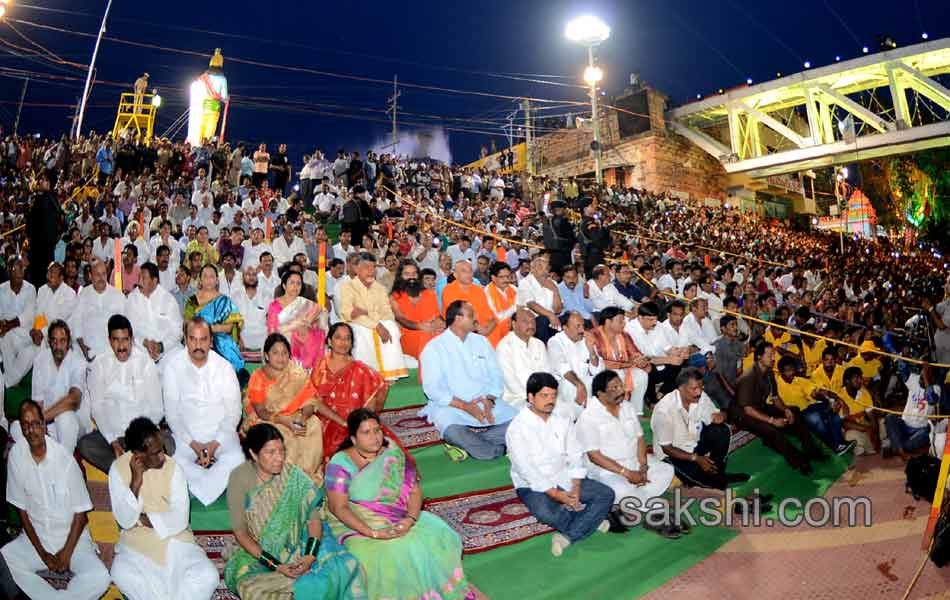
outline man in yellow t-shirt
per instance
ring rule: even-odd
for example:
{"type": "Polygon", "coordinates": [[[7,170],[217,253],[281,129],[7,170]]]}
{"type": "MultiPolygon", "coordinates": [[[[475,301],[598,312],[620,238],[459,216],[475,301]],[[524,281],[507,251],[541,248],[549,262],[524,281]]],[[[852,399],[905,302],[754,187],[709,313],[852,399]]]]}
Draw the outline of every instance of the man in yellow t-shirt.
{"type": "Polygon", "coordinates": [[[783,357],[779,362],[779,376],[775,379],[778,396],[787,407],[797,407],[801,412],[802,417],[813,433],[838,455],[845,454],[854,448],[855,442],[846,442],[844,438],[842,419],[838,414],[844,407],[843,403],[834,393],[821,389],[809,379],[797,376],[798,361],[790,357],[783,357]]]}
{"type": "MultiPolygon", "coordinates": [[[[801,349],[803,353],[803,357],[806,367],[806,373],[810,373],[820,365],[822,354],[827,345],[826,341],[822,339],[818,339],[807,335],[801,335],[801,349]]],[[[814,333],[814,325],[806,323],[801,328],[803,332],[814,333]]]]}
{"type": "Polygon", "coordinates": [[[822,351],[821,358],[821,364],[811,371],[810,380],[818,387],[828,391],[837,393],[843,386],[843,379],[844,367],[837,364],[837,351],[835,347],[827,347],[822,351]]]}
{"type": "Polygon", "coordinates": [[[849,367],[844,370],[843,377],[843,385],[838,395],[843,401],[845,405],[843,413],[843,427],[845,431],[845,439],[857,441],[855,454],[876,453],[880,450],[880,429],[879,418],[871,407],[875,405],[872,395],[864,385],[864,378],[860,368],[856,367],[849,367]]]}
{"type": "Polygon", "coordinates": [[[878,349],[874,342],[870,340],[865,340],[860,346],[858,355],[851,359],[845,366],[848,367],[856,367],[860,368],[864,377],[868,381],[873,380],[879,376],[882,367],[882,363],[876,353],[878,349]]]}

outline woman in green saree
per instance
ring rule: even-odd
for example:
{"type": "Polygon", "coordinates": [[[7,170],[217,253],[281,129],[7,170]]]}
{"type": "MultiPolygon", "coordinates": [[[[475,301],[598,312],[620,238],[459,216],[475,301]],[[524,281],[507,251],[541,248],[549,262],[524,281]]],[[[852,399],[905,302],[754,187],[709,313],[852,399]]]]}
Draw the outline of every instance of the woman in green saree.
{"type": "Polygon", "coordinates": [[[385,439],[377,415],[364,407],[350,413],[347,422],[350,435],[330,461],[326,469],[325,480],[330,509],[329,524],[333,537],[357,558],[366,574],[368,598],[373,599],[415,600],[422,599],[475,599],[475,594],[465,578],[461,562],[462,545],[459,536],[443,521],[431,513],[421,511],[422,495],[414,467],[397,444],[385,439]]]}
{"type": "Polygon", "coordinates": [[[363,573],[355,558],[335,539],[321,518],[324,492],[299,468],[286,462],[283,439],[279,431],[267,422],[250,427],[245,438],[245,451],[250,460],[233,471],[230,477],[227,496],[231,524],[240,547],[228,560],[224,575],[227,586],[243,600],[280,600],[303,599],[362,600],[367,597],[363,573]]]}

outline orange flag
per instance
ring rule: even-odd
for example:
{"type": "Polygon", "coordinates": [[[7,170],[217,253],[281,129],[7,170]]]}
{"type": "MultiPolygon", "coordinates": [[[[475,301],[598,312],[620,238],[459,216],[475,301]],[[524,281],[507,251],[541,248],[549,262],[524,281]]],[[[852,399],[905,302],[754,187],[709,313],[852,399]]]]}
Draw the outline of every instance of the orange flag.
{"type": "Polygon", "coordinates": [[[122,253],[121,240],[117,238],[114,241],[114,267],[113,274],[114,282],[113,284],[116,289],[121,291],[123,289],[122,284],[122,253]]]}
{"type": "Polygon", "coordinates": [[[317,299],[321,307],[326,308],[326,242],[322,242],[319,244],[318,267],[318,295],[317,299]]]}

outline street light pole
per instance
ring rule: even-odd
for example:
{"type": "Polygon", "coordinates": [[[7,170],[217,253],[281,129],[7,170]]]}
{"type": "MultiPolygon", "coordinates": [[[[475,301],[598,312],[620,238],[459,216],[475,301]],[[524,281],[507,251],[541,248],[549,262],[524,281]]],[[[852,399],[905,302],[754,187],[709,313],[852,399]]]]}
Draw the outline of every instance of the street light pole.
{"type": "Polygon", "coordinates": [[[95,65],[100,44],[103,36],[106,30],[106,23],[110,8],[113,0],[108,0],[94,48],[85,83],[84,91],[81,100],[75,135],[77,141],[81,135],[81,130],[86,104],[88,98],[91,80],[95,65]]]}
{"type": "MultiPolygon", "coordinates": [[[[597,185],[601,186],[603,182],[601,167],[601,157],[600,130],[598,114],[597,81],[591,81],[590,90],[592,113],[592,123],[594,146],[595,175],[597,185]]],[[[594,60],[594,45],[588,46],[589,69],[595,69],[594,60]]]]}

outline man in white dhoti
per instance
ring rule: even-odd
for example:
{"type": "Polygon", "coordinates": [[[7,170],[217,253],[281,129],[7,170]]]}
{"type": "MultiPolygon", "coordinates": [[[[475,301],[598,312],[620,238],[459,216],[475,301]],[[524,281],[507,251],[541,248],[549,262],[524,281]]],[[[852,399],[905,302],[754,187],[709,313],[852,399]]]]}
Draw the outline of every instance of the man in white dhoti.
{"type": "Polygon", "coordinates": [[[14,445],[8,458],[7,501],[17,508],[23,525],[23,532],[0,551],[16,585],[29,599],[95,600],[104,594],[110,583],[109,573],[99,558],[86,527],[88,511],[92,509],[92,504],[78,464],[69,451],[45,435],[45,420],[40,405],[28,399],[21,404],[19,418],[25,440],[14,445]],[[36,573],[43,570],[62,572],[70,571],[74,574],[65,590],[56,590],[36,573]]]}
{"type": "Polygon", "coordinates": [[[267,310],[269,306],[264,296],[259,290],[257,267],[250,266],[244,268],[242,275],[243,285],[236,288],[231,297],[244,319],[244,323],[240,332],[240,342],[242,350],[259,350],[263,348],[264,342],[268,334],[267,327],[267,310]]]}
{"type": "MultiPolygon", "coordinates": [[[[69,327],[63,320],[55,320],[48,327],[49,343],[40,350],[33,362],[32,389],[31,398],[40,405],[49,424],[49,435],[55,439],[70,453],[74,452],[79,437],[92,429],[88,405],[84,398],[87,363],[79,353],[71,350],[72,339],[69,327]]],[[[23,439],[20,424],[15,422],[11,427],[11,433],[16,440],[23,439]]]]}
{"type": "Polygon", "coordinates": [[[172,354],[181,347],[182,316],[177,302],[170,292],[159,285],[159,276],[158,267],[149,261],[141,266],[138,287],[127,296],[125,312],[136,334],[135,343],[146,352],[154,362],[158,362],[163,358],[172,354]]]}
{"type": "Polygon", "coordinates": [[[386,288],[376,280],[376,259],[371,253],[362,252],[357,265],[357,277],[342,284],[338,292],[342,319],[353,327],[354,335],[353,353],[355,357],[378,371],[385,380],[392,381],[408,376],[408,370],[405,365],[400,340],[400,330],[395,320],[386,288]]]}
{"type": "Polygon", "coordinates": [[[98,355],[110,352],[107,327],[107,323],[112,315],[125,313],[126,296],[114,287],[108,284],[106,263],[97,260],[91,267],[92,285],[84,287],[78,295],[77,304],[70,321],[70,327],[74,334],[78,348],[87,361],[92,362],[98,355]]]}
{"type": "Polygon", "coordinates": [[[214,565],[195,541],[189,526],[189,499],[185,475],[175,460],[165,455],[158,427],[147,418],[141,417],[132,421],[123,435],[129,450],[116,459],[109,471],[109,490],[113,513],[122,530],[112,568],[112,577],[121,593],[131,600],[167,600],[175,597],[190,600],[205,600],[211,598],[219,582],[219,575],[214,565]]]}
{"type": "Polygon", "coordinates": [[[561,331],[548,340],[548,358],[552,372],[558,380],[558,400],[555,406],[555,413],[575,421],[580,415],[586,405],[591,394],[591,384],[595,375],[604,370],[604,364],[597,353],[595,344],[591,335],[585,335],[584,318],[580,313],[572,311],[568,314],[561,331]]]}
{"type": "Polygon", "coordinates": [[[533,311],[521,306],[512,318],[511,330],[498,344],[496,351],[504,382],[503,400],[517,411],[526,406],[526,384],[529,376],[536,372],[551,372],[546,347],[540,339],[533,337],[536,329],[536,322],[533,311]]]}
{"type": "Polygon", "coordinates": [[[31,335],[35,344],[38,337],[41,343],[46,332],[46,326],[56,320],[62,320],[69,323],[77,304],[77,293],[67,285],[63,285],[64,269],[59,262],[50,263],[47,273],[47,284],[41,286],[37,292],[36,311],[31,335]]]}
{"type": "MultiPolygon", "coordinates": [[[[661,495],[669,488],[674,476],[674,469],[671,465],[647,454],[647,445],[633,404],[625,401],[626,395],[623,382],[616,372],[607,370],[597,375],[592,382],[593,395],[577,421],[576,429],[590,477],[610,487],[615,493],[614,519],[620,521],[620,511],[628,512],[632,510],[647,512],[653,507],[651,500],[661,495]]],[[[678,524],[666,523],[655,525],[648,519],[644,519],[645,526],[666,538],[678,538],[681,533],[678,524]]]]}
{"type": "Polygon", "coordinates": [[[30,332],[34,322],[36,303],[36,291],[34,286],[25,279],[25,270],[22,260],[17,260],[10,267],[10,280],[0,285],[0,353],[3,359],[3,372],[6,386],[15,387],[29,371],[38,348],[31,338],[30,332]]]}
{"type": "MultiPolygon", "coordinates": [[[[92,418],[97,426],[97,430],[82,437],[79,441],[78,447],[83,458],[107,474],[113,461],[125,452],[124,432],[134,418],[145,416],[156,423],[160,422],[164,415],[161,383],[156,365],[142,348],[135,345],[132,326],[124,315],[113,315],[107,322],[109,350],[99,355],[91,365],[87,378],[87,400],[92,418]]],[[[174,443],[169,435],[162,439],[170,455],[174,453],[174,443]]]]}
{"type": "Polygon", "coordinates": [[[174,458],[185,474],[190,492],[206,506],[214,502],[226,489],[230,472],[245,460],[236,431],[242,410],[240,389],[236,374],[230,363],[220,355],[211,351],[211,327],[203,318],[195,317],[185,323],[186,351],[179,352],[170,358],[164,372],[163,382],[166,419],[173,434],[176,447],[174,458]]]}

